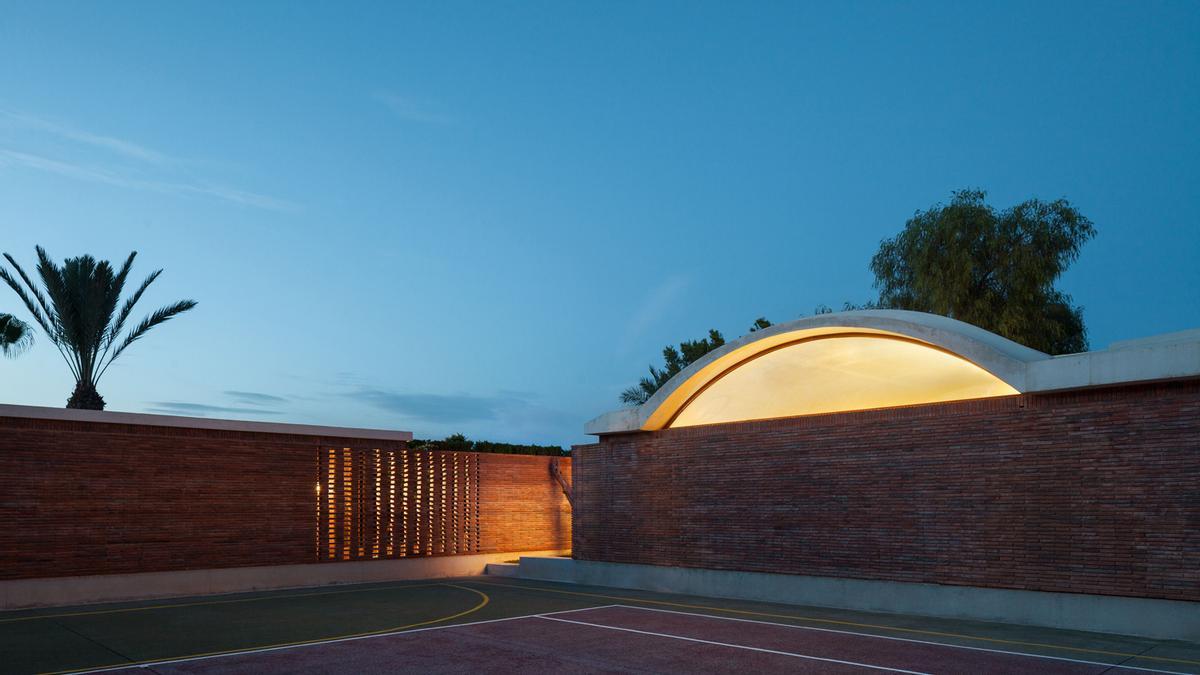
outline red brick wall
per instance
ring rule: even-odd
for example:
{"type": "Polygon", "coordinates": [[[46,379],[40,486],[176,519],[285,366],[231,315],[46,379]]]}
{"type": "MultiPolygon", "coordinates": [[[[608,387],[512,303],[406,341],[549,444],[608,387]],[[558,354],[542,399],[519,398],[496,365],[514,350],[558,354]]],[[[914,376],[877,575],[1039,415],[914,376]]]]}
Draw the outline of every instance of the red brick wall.
{"type": "MultiPolygon", "coordinates": [[[[488,477],[480,483],[481,505],[479,519],[483,534],[481,552],[527,551],[571,548],[572,513],[559,485],[552,479],[549,469],[550,457],[478,453],[481,475],[488,477]]],[[[571,458],[560,458],[562,472],[569,476],[571,472],[571,458]]]]}
{"type": "Polygon", "coordinates": [[[604,437],[598,446],[577,447],[574,457],[576,559],[1035,590],[1200,600],[1200,380],[1178,382],[708,426],[604,437]]]}
{"type": "MultiPolygon", "coordinates": [[[[316,482],[321,475],[319,449],[327,446],[403,450],[403,444],[356,439],[0,417],[0,579],[139,572],[317,562],[318,545],[316,482]]],[[[548,457],[480,455],[478,485],[479,541],[473,548],[483,552],[569,548],[570,517],[564,500],[550,477],[548,457]]]]}

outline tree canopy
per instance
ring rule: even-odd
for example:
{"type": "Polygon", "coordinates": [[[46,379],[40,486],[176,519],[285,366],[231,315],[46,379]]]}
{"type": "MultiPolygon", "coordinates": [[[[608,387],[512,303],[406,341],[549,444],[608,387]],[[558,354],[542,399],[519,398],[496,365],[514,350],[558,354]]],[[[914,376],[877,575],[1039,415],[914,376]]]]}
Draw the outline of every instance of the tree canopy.
{"type": "MultiPolygon", "coordinates": [[[[637,385],[628,388],[620,394],[620,401],[627,405],[640,405],[645,402],[672,377],[711,351],[725,345],[725,339],[719,330],[710,329],[706,338],[678,343],[678,347],[670,345],[664,346],[663,353],[664,365],[661,369],[650,364],[648,377],[643,377],[637,385]]],[[[764,317],[758,317],[749,329],[750,333],[770,327],[772,323],[764,317]]]]}
{"type": "Polygon", "coordinates": [[[650,364],[648,377],[642,377],[637,385],[628,388],[621,393],[620,400],[627,405],[639,405],[645,402],[673,376],[709,352],[725,344],[724,338],[720,331],[710,328],[707,338],[681,342],[677,347],[670,345],[665,346],[663,350],[664,368],[658,368],[650,364]]]}
{"type": "Polygon", "coordinates": [[[1088,349],[1082,307],[1073,306],[1071,297],[1054,286],[1055,281],[1078,257],[1081,247],[1096,234],[1092,223],[1065,199],[1048,202],[1031,199],[999,212],[985,202],[986,192],[977,189],[954,192],[951,203],[916,212],[897,236],[883,241],[870,263],[880,297],[873,307],[914,310],[951,317],[983,328],[1049,354],[1074,353],[1088,349]]]}
{"type": "Polygon", "coordinates": [[[442,440],[435,440],[413,439],[407,446],[412,449],[423,450],[474,452],[551,456],[570,456],[570,451],[559,446],[528,444],[516,444],[485,441],[474,441],[467,438],[462,434],[454,434],[442,440]]]}
{"type": "Polygon", "coordinates": [[[750,328],[748,332],[756,332],[763,329],[770,327],[772,323],[764,317],[758,317],[754,322],[750,328]]]}
{"type": "MultiPolygon", "coordinates": [[[[1071,297],[1054,286],[1057,279],[1077,259],[1082,246],[1096,234],[1092,223],[1064,198],[1050,202],[1031,199],[999,212],[986,203],[986,191],[963,190],[952,193],[951,203],[916,212],[897,236],[882,241],[869,266],[874,275],[878,299],[859,304],[844,302],[842,311],[865,309],[905,309],[941,315],[964,321],[1051,355],[1085,351],[1088,345],[1082,307],[1073,305],[1071,297]]],[[[706,338],[663,348],[664,367],[649,366],[649,375],[621,393],[620,400],[627,405],[642,405],[673,376],[726,341],[714,328],[706,338]]],[[[773,325],[762,316],[749,328],[752,333],[773,325]]],[[[819,315],[834,312],[822,303],[813,312],[819,315]]]]}

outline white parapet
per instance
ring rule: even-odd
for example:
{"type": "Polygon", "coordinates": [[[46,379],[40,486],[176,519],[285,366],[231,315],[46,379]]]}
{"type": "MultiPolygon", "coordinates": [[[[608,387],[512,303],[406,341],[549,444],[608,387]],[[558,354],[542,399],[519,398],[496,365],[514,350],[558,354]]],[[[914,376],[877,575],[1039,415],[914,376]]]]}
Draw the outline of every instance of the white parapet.
{"type": "Polygon", "coordinates": [[[280,434],[404,442],[411,441],[413,437],[412,432],[406,431],[267,422],[110,411],[81,410],[22,405],[0,404],[0,417],[6,417],[64,421],[199,429],[225,431],[280,434]]]}

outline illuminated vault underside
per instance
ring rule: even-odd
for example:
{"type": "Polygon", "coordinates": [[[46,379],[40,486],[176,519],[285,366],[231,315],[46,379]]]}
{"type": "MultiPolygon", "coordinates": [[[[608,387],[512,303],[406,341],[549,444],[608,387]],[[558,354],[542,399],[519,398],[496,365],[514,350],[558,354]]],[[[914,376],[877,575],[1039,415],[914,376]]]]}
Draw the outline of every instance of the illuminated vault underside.
{"type": "Polygon", "coordinates": [[[668,425],[676,427],[887,407],[1017,394],[1015,389],[982,368],[954,354],[915,340],[885,335],[854,335],[835,334],[784,344],[740,363],[720,375],[693,396],[668,425]]]}

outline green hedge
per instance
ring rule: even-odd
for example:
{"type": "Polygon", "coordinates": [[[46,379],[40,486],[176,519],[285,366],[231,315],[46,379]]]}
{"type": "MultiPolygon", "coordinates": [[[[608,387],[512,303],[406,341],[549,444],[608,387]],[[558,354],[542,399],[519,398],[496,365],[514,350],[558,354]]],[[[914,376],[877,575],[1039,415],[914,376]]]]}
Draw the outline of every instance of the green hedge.
{"type": "Polygon", "coordinates": [[[559,446],[526,444],[515,444],[486,441],[471,441],[461,434],[456,434],[441,440],[413,439],[409,444],[411,449],[468,452],[480,452],[502,454],[513,454],[551,456],[570,456],[570,450],[559,446]]]}

